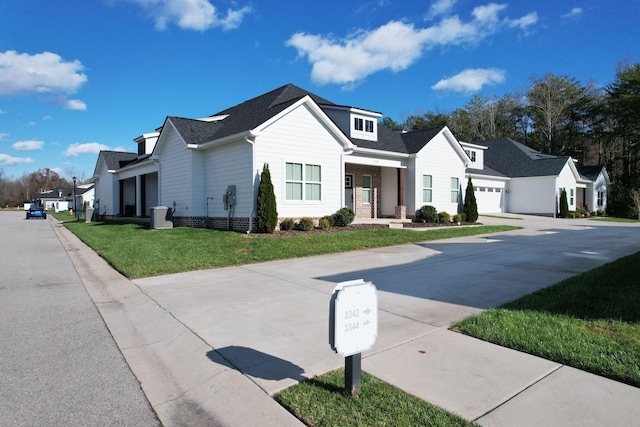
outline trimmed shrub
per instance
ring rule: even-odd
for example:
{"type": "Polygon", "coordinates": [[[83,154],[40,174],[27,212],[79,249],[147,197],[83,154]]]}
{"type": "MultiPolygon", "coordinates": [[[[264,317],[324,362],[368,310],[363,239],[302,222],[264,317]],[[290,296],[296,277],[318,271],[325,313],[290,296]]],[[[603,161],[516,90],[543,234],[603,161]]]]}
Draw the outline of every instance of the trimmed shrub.
{"type": "Polygon", "coordinates": [[[272,233],[274,232],[278,222],[278,218],[275,195],[268,164],[265,163],[260,177],[260,181],[258,189],[257,202],[257,209],[256,213],[257,221],[257,231],[263,233],[272,233]]]}
{"type": "Polygon", "coordinates": [[[287,218],[283,220],[280,225],[280,229],[284,231],[288,231],[293,229],[295,225],[295,223],[292,218],[287,218]]]}
{"type": "Polygon", "coordinates": [[[476,200],[472,182],[471,177],[469,177],[465,194],[465,199],[463,207],[463,212],[465,215],[467,221],[473,223],[477,221],[478,217],[477,201],[476,200]]]}
{"type": "Polygon", "coordinates": [[[416,219],[420,222],[433,223],[437,221],[438,215],[436,208],[432,206],[428,205],[423,205],[416,213],[416,219]]]}
{"type": "Polygon", "coordinates": [[[324,217],[320,219],[318,223],[318,227],[323,230],[329,230],[331,227],[331,225],[328,219],[325,218],[327,217],[324,217]]]}
{"type": "Polygon", "coordinates": [[[459,223],[464,222],[465,216],[464,214],[460,213],[453,215],[453,221],[457,223],[459,223]]]}
{"type": "Polygon", "coordinates": [[[306,217],[302,217],[304,218],[301,218],[297,225],[297,228],[302,231],[309,231],[313,229],[314,227],[314,221],[312,218],[306,217]]]}
{"type": "Polygon", "coordinates": [[[342,227],[349,225],[355,218],[355,213],[352,209],[348,207],[344,207],[337,211],[334,215],[334,225],[342,227]]]}
{"type": "Polygon", "coordinates": [[[329,226],[330,227],[334,225],[334,217],[330,215],[326,215],[321,218],[321,220],[326,220],[328,222],[329,226]]]}
{"type": "Polygon", "coordinates": [[[451,216],[445,211],[441,211],[443,212],[438,213],[438,222],[440,223],[447,224],[451,222],[451,216]]]}

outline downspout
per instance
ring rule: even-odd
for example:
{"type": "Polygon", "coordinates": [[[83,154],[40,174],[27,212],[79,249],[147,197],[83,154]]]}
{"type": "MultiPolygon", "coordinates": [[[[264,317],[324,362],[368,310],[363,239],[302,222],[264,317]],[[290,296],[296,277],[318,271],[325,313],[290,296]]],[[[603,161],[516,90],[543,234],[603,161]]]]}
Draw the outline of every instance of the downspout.
{"type": "Polygon", "coordinates": [[[252,156],[251,173],[251,179],[253,191],[253,195],[251,203],[251,212],[249,218],[249,227],[245,234],[250,234],[253,228],[253,218],[256,213],[256,195],[254,174],[255,168],[255,160],[256,156],[255,151],[255,141],[250,140],[248,135],[244,135],[244,140],[251,145],[252,156]]]}

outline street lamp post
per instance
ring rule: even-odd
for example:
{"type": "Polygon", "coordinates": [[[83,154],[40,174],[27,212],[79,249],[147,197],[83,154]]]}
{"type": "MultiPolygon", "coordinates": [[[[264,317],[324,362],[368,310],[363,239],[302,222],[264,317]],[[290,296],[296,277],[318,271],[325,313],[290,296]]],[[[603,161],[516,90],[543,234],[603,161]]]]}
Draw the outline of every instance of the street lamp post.
{"type": "Polygon", "coordinates": [[[72,177],[73,183],[73,208],[74,216],[76,216],[76,179],[78,179],[74,176],[72,177]]]}

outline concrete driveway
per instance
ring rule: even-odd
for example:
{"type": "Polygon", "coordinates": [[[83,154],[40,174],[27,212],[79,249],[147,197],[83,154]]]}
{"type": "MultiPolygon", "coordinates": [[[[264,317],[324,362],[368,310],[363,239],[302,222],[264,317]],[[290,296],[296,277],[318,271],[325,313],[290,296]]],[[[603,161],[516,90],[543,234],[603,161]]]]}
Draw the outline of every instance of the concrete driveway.
{"type": "Polygon", "coordinates": [[[376,249],[342,254],[288,260],[147,278],[134,281],[146,294],[206,342],[234,366],[248,375],[268,393],[272,394],[298,381],[343,366],[343,359],[331,351],[328,342],[329,298],[337,282],[362,278],[375,284],[379,292],[379,335],[375,346],[365,357],[381,352],[446,327],[456,321],[620,257],[640,250],[640,227],[581,220],[565,220],[530,217],[526,220],[510,220],[482,217],[482,223],[506,223],[527,228],[506,233],[376,249]]]}

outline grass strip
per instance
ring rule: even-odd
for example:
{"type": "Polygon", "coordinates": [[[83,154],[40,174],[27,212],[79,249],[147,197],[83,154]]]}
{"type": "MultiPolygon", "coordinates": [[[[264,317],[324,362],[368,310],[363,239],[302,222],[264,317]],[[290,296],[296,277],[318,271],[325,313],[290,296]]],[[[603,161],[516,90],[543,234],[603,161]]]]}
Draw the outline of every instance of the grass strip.
{"type": "Polygon", "coordinates": [[[388,228],[277,238],[259,234],[244,234],[226,231],[184,227],[161,230],[150,230],[147,225],[141,224],[98,222],[65,222],[65,226],[105,259],[116,269],[127,277],[134,278],[252,263],[341,252],[489,233],[512,230],[519,227],[501,226],[461,227],[421,231],[392,229],[388,228]]]}
{"type": "Polygon", "coordinates": [[[344,393],[344,370],[336,370],[293,386],[277,394],[275,398],[279,403],[308,426],[472,426],[477,425],[407,393],[389,384],[363,372],[361,382],[361,394],[355,397],[347,397],[344,393]]]}
{"type": "Polygon", "coordinates": [[[594,217],[589,219],[595,221],[610,222],[631,223],[635,223],[640,222],[639,220],[635,219],[624,218],[610,217],[594,217]]]}
{"type": "Polygon", "coordinates": [[[466,319],[454,325],[452,329],[490,342],[521,351],[635,386],[640,388],[640,288],[637,277],[637,267],[640,263],[640,252],[567,279],[499,307],[466,319]]]}

